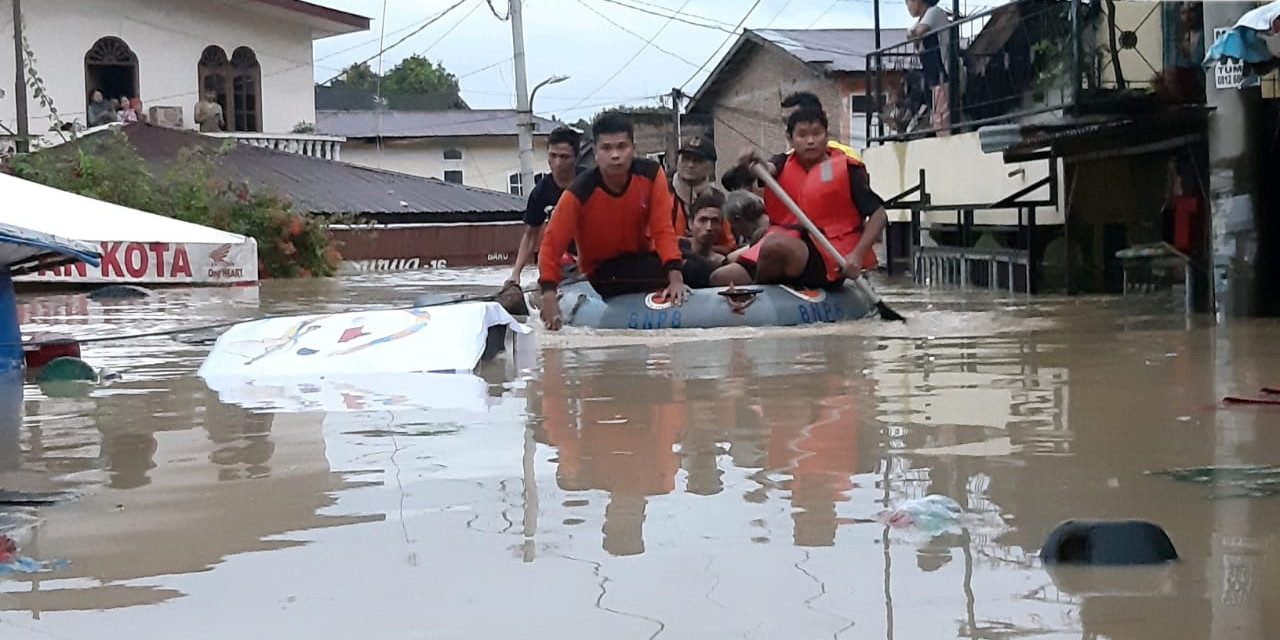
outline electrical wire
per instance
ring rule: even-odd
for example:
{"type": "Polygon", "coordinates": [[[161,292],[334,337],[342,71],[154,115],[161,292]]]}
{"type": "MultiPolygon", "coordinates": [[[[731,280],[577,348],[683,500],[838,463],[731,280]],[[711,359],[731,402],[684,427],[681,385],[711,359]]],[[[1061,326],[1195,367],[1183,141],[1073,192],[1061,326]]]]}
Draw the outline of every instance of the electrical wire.
{"type": "Polygon", "coordinates": [[[702,63],[697,69],[680,87],[681,91],[692,82],[706,67],[711,61],[715,59],[721,50],[734,38],[750,16],[761,5],[761,0],[755,0],[754,4],[750,8],[734,28],[734,33],[729,34],[721,44],[712,54],[707,60],[702,63]]]}
{"type": "MultiPolygon", "coordinates": [[[[355,63],[356,65],[365,64],[379,58],[392,49],[393,49],[437,22],[462,5],[469,1],[467,0],[459,0],[459,1],[432,17],[409,33],[388,46],[382,47],[381,45],[379,52],[359,62],[355,63]]],[[[328,84],[341,77],[341,73],[320,84],[328,84]]]]}
{"type": "Polygon", "coordinates": [[[693,67],[698,65],[683,57],[654,43],[654,39],[670,24],[671,20],[664,24],[662,28],[650,38],[641,35],[621,24],[587,4],[584,0],[577,0],[578,3],[619,29],[641,40],[645,40],[645,44],[641,51],[650,46],[693,67]]]}
{"type": "Polygon", "coordinates": [[[832,0],[830,5],[810,23],[806,27],[806,29],[812,29],[819,22],[839,4],[839,0],[832,0]]]}
{"type": "MultiPolygon", "coordinates": [[[[638,50],[620,67],[603,82],[585,97],[577,103],[571,106],[568,110],[572,110],[576,108],[584,102],[594,96],[602,89],[614,80],[634,62],[649,46],[653,45],[653,41],[673,22],[673,18],[668,18],[663,24],[661,28],[650,38],[646,40],[645,45],[638,50]]],[[[693,0],[685,0],[680,8],[681,10],[693,0]]],[[[579,3],[590,8],[583,0],[578,0],[579,3]]]]}
{"type": "MultiPolygon", "coordinates": [[[[499,15],[496,9],[493,4],[493,0],[485,0],[494,16],[500,21],[504,22],[509,20],[511,15],[510,3],[509,5],[508,3],[507,14],[508,15],[504,16],[499,15]]],[[[520,1],[518,0],[508,0],[511,1],[520,1]]]]}
{"type": "MultiPolygon", "coordinates": [[[[676,14],[664,13],[625,3],[618,0],[601,0],[605,2],[653,16],[670,19],[693,26],[729,33],[729,29],[725,27],[730,23],[709,24],[701,22],[697,22],[689,17],[692,14],[676,14]]],[[[701,18],[710,21],[710,18],[701,18]]]]}

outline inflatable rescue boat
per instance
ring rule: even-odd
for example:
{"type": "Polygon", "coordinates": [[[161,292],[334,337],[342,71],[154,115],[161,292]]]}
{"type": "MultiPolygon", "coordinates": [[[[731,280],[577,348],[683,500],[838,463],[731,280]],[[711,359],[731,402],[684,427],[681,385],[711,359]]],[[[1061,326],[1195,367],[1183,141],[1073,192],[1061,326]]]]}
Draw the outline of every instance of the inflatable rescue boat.
{"type": "Polygon", "coordinates": [[[866,318],[876,311],[875,301],[863,290],[849,285],[833,290],[804,290],[782,285],[753,285],[700,289],[694,289],[681,307],[662,299],[660,293],[620,295],[605,301],[586,280],[561,286],[559,301],[563,323],[567,326],[607,329],[649,329],[788,326],[841,322],[866,318]]]}

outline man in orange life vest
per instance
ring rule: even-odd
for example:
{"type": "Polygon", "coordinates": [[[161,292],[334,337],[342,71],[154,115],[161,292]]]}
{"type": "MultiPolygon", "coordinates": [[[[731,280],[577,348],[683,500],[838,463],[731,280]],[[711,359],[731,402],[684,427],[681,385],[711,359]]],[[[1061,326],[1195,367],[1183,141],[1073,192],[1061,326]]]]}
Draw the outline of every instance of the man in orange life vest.
{"type": "Polygon", "coordinates": [[[651,160],[635,157],[634,128],[630,120],[621,114],[605,112],[592,125],[596,168],[578,176],[560,198],[548,223],[540,251],[541,318],[549,331],[558,329],[561,323],[557,292],[562,277],[560,259],[571,241],[576,241],[580,271],[587,276],[594,288],[605,298],[628,293],[662,292],[662,296],[680,306],[688,295],[681,270],[682,257],[672,222],[673,196],[661,166],[651,160]]]}
{"type": "Polygon", "coordinates": [[[888,222],[882,199],[870,189],[868,174],[859,160],[828,144],[828,118],[816,96],[802,93],[788,99],[799,107],[787,117],[787,133],[794,151],[765,160],[755,151],[744,153],[740,159],[741,166],[762,161],[784,189],[845,258],[848,267],[842,272],[834,256],[828,256],[781,200],[771,190],[765,193],[766,209],[772,228],[760,241],[736,258],[736,264],[726,265],[713,274],[712,285],[757,283],[766,284],[785,284],[807,288],[835,288],[841,286],[845,277],[853,278],[877,265],[873,247],[888,222]]]}

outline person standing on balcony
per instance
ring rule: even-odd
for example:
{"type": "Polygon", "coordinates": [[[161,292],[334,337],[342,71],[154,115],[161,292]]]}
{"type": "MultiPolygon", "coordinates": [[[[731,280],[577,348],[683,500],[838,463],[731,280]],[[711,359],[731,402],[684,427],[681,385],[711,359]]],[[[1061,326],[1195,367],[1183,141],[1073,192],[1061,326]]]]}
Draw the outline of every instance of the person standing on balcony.
{"type": "Polygon", "coordinates": [[[225,124],[223,110],[217,99],[216,93],[212,91],[206,91],[203,101],[196,104],[193,115],[194,120],[198,127],[200,132],[219,132],[224,130],[225,124]]]}
{"type": "Polygon", "coordinates": [[[949,101],[950,53],[952,35],[948,27],[950,21],[945,11],[938,6],[938,0],[906,0],[907,12],[918,21],[909,31],[910,38],[923,38],[917,44],[926,83],[932,94],[931,124],[937,135],[942,136],[949,135],[950,119],[949,101]]]}

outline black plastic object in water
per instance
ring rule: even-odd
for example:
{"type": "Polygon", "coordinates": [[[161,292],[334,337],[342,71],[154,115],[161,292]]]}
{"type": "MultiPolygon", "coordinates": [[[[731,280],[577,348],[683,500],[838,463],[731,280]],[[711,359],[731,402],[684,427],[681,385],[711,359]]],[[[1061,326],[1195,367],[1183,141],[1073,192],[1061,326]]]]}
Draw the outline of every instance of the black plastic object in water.
{"type": "Polygon", "coordinates": [[[107,285],[94,290],[89,293],[88,297],[93,300],[116,299],[132,299],[153,297],[154,293],[150,290],[140,286],[132,285],[107,285]]]}
{"type": "Polygon", "coordinates": [[[1127,565],[1158,564],[1177,560],[1178,556],[1173,544],[1164,530],[1154,523],[1137,520],[1103,521],[1069,520],[1059,524],[1049,535],[1041,551],[1041,559],[1046,564],[1127,565]]]}

